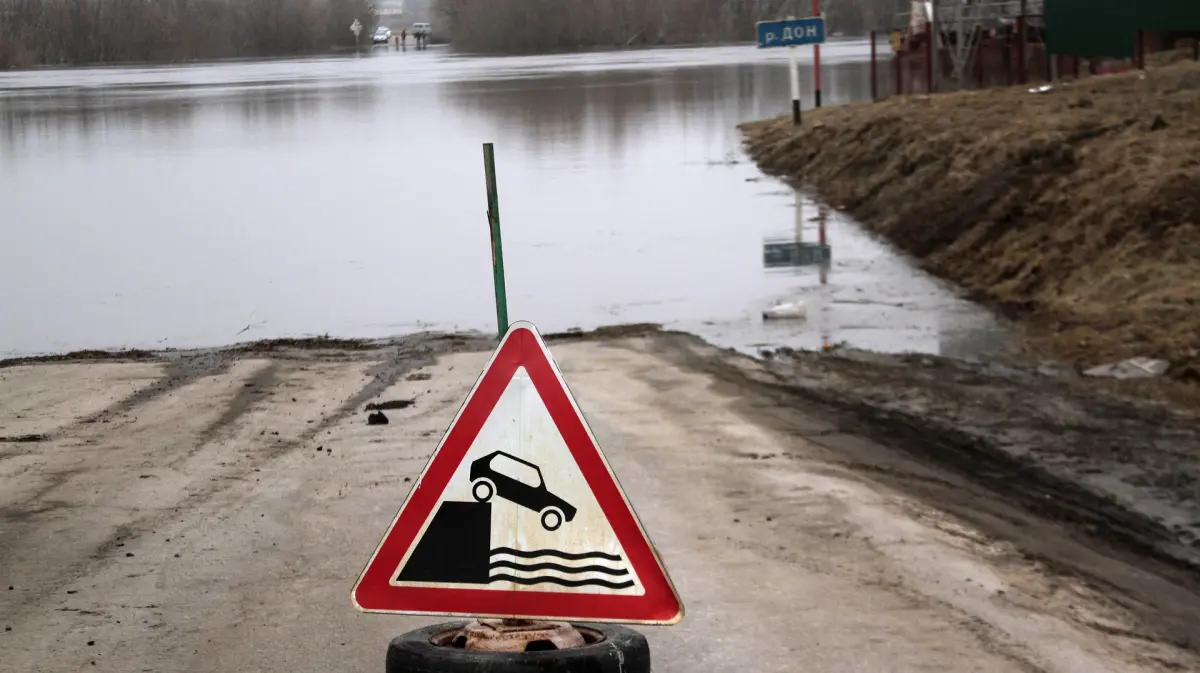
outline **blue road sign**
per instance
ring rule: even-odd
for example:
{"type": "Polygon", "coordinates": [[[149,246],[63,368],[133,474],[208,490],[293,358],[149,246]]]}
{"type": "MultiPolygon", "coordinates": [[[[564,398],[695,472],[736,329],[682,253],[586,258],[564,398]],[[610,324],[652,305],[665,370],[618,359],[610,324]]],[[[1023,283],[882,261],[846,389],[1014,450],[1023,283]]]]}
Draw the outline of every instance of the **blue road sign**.
{"type": "Polygon", "coordinates": [[[757,22],[757,28],[758,46],[761,48],[820,44],[825,42],[825,22],[823,17],[810,17],[798,19],[767,21],[757,22]]]}

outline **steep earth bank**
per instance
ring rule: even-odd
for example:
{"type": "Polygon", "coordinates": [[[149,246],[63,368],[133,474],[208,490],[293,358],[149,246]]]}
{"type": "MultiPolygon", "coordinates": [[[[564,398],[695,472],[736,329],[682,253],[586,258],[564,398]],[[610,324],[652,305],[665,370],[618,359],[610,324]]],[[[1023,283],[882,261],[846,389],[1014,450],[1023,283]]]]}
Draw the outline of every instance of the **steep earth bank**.
{"type": "Polygon", "coordinates": [[[822,199],[844,210],[915,257],[927,270],[960,284],[1027,327],[1030,346],[1081,367],[1137,356],[1164,358],[1172,364],[1167,376],[1193,383],[1200,377],[1200,215],[1200,64],[1188,62],[1137,72],[1057,83],[1047,91],[1014,88],[890,99],[882,102],[823,109],[804,114],[804,126],[796,130],[787,118],[744,124],[747,150],[765,171],[810,186],[822,199]]]}

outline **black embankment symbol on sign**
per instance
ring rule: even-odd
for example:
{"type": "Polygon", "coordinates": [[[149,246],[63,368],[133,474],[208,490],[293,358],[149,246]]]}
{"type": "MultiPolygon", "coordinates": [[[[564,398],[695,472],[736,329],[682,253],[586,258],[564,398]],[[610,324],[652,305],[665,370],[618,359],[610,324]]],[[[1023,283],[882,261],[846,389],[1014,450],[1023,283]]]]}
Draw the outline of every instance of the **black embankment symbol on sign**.
{"type": "Polygon", "coordinates": [[[548,531],[555,531],[575,518],[578,509],[547,489],[540,467],[503,451],[496,451],[472,462],[470,467],[471,493],[476,502],[447,501],[442,503],[410,557],[396,577],[396,581],[409,582],[484,584],[504,581],[522,585],[549,583],[567,587],[594,586],[617,590],[635,586],[620,555],[596,551],[572,553],[554,549],[522,550],[504,546],[491,549],[492,498],[497,497],[540,514],[541,525],[548,531]]]}

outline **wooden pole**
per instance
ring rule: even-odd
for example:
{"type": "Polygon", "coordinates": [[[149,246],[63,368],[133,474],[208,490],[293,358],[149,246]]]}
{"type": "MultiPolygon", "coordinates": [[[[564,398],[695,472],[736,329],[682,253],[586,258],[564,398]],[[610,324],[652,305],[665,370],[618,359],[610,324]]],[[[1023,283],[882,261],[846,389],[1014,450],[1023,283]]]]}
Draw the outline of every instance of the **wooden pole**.
{"type": "Polygon", "coordinates": [[[933,25],[931,21],[928,25],[927,34],[925,67],[926,93],[931,94],[934,92],[934,77],[933,62],[935,50],[934,45],[935,36],[932,29],[933,25]]]}
{"type": "Polygon", "coordinates": [[[1017,30],[1017,38],[1016,42],[1017,54],[1018,83],[1023,85],[1027,83],[1026,44],[1026,28],[1025,17],[1023,14],[1017,18],[1016,26],[1017,30]]]}

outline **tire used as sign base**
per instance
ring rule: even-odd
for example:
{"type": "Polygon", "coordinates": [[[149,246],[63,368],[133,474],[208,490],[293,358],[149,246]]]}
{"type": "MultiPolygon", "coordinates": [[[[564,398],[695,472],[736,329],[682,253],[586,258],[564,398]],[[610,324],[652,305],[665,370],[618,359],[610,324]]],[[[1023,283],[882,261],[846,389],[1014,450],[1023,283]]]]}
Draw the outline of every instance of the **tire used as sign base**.
{"type": "Polygon", "coordinates": [[[467,622],[450,622],[431,626],[404,634],[393,639],[388,646],[385,673],[651,673],[649,645],[643,635],[626,627],[608,624],[581,624],[575,626],[584,636],[586,644],[576,648],[537,650],[531,647],[524,652],[492,652],[463,649],[455,636],[467,622]]]}

